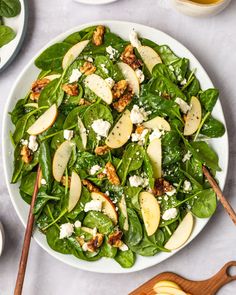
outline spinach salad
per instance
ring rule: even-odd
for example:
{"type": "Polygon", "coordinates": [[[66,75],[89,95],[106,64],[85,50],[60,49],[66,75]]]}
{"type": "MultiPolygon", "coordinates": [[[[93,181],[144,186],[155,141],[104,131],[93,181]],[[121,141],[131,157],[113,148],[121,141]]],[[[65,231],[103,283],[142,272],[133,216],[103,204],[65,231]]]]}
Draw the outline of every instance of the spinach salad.
{"type": "Polygon", "coordinates": [[[208,218],[214,213],[217,203],[215,194],[204,177],[202,170],[203,164],[214,174],[220,170],[217,153],[208,145],[206,139],[223,136],[225,130],[224,125],[211,115],[219,94],[217,89],[202,90],[195,74],[190,68],[188,59],[178,57],[167,45],[159,45],[147,39],[139,38],[135,31],[130,32],[130,41],[124,40],[101,25],[87,28],[69,35],[66,39],[51,46],[42,52],[34,62],[41,72],[25,97],[18,100],[10,115],[15,128],[11,136],[14,147],[14,169],[11,183],[19,183],[20,194],[24,201],[30,204],[39,166],[41,171],[38,180],[39,191],[34,209],[35,221],[38,228],[46,237],[49,246],[54,250],[64,254],[70,254],[87,261],[95,261],[103,257],[113,258],[124,268],[132,267],[137,255],[152,256],[162,251],[169,252],[182,246],[191,235],[195,218],[208,218]]]}

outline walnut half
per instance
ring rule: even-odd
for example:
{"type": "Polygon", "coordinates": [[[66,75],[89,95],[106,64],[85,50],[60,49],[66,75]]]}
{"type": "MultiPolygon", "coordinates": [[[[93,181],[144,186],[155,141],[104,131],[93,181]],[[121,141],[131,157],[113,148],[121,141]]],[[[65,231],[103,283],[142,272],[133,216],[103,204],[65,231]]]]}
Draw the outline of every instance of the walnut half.
{"type": "Polygon", "coordinates": [[[102,45],[105,32],[105,27],[101,25],[97,26],[97,27],[95,31],[94,31],[92,39],[92,43],[97,46],[98,46],[102,45]]]}
{"type": "Polygon", "coordinates": [[[163,178],[159,178],[157,179],[156,179],[153,191],[153,194],[157,196],[161,196],[165,194],[164,193],[168,192],[173,190],[173,186],[166,180],[163,178]]]}
{"type": "Polygon", "coordinates": [[[112,164],[111,162],[108,162],[105,166],[106,171],[108,180],[111,184],[115,185],[119,185],[120,184],[120,180],[116,172],[115,168],[112,164]]]}
{"type": "Polygon", "coordinates": [[[75,82],[75,84],[64,84],[62,87],[63,91],[67,94],[71,96],[77,96],[78,94],[78,86],[75,82]]]}
{"type": "Polygon", "coordinates": [[[50,80],[46,78],[41,78],[43,79],[39,79],[35,81],[34,81],[31,87],[31,90],[30,99],[34,101],[38,101],[39,97],[41,92],[44,88],[50,81],[50,80]]]}
{"type": "Polygon", "coordinates": [[[88,192],[100,192],[99,188],[98,188],[88,180],[84,179],[85,180],[82,180],[83,185],[90,191],[88,192]]]}
{"type": "Polygon", "coordinates": [[[122,240],[121,239],[123,235],[122,231],[118,230],[116,230],[116,231],[109,235],[108,238],[108,243],[112,246],[118,248],[123,244],[122,240]]]}
{"type": "Polygon", "coordinates": [[[32,155],[29,148],[27,147],[29,146],[24,145],[21,150],[20,154],[22,157],[23,162],[27,164],[31,162],[32,160],[32,155]]]}
{"type": "Polygon", "coordinates": [[[90,62],[86,61],[83,65],[84,66],[80,67],[80,72],[86,75],[86,76],[89,75],[93,74],[96,70],[96,67],[90,62]]]}
{"type": "Polygon", "coordinates": [[[95,148],[95,154],[98,155],[103,155],[106,154],[109,150],[110,152],[110,148],[106,145],[102,145],[104,146],[99,146],[95,148]]]}
{"type": "Polygon", "coordinates": [[[134,47],[130,44],[128,45],[127,45],[125,49],[121,55],[121,60],[125,63],[127,64],[135,70],[142,66],[142,62],[136,57],[134,51],[134,47]]]}

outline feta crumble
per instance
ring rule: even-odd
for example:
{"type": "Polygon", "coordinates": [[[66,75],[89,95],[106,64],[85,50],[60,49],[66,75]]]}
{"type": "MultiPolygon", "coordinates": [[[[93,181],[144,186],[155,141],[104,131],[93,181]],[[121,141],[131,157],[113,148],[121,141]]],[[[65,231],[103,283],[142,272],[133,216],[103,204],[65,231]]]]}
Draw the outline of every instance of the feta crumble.
{"type": "Polygon", "coordinates": [[[141,176],[134,175],[129,177],[130,186],[133,187],[137,187],[141,186],[144,187],[148,186],[149,182],[148,184],[148,179],[146,178],[141,177],[141,176]]]}
{"type": "Polygon", "coordinates": [[[150,142],[155,139],[158,138],[159,139],[163,134],[164,136],[164,130],[161,131],[157,128],[156,127],[150,135],[149,138],[150,142]]]}
{"type": "Polygon", "coordinates": [[[65,223],[60,226],[60,234],[59,239],[62,239],[70,237],[73,234],[74,230],[74,226],[73,224],[68,222],[69,223],[65,223]]]}
{"type": "Polygon", "coordinates": [[[28,146],[28,142],[29,144],[28,140],[22,139],[20,140],[22,141],[20,141],[22,145],[27,146],[28,146]]]}
{"type": "Polygon", "coordinates": [[[38,142],[36,140],[36,136],[34,135],[30,135],[28,145],[29,149],[33,152],[37,151],[38,147],[38,142]]]}
{"type": "Polygon", "coordinates": [[[185,162],[191,159],[192,155],[190,151],[188,151],[184,156],[182,160],[182,162],[185,162]]]}
{"type": "Polygon", "coordinates": [[[139,81],[139,85],[140,84],[144,81],[145,77],[143,71],[139,69],[137,69],[136,68],[135,73],[139,81]]]}
{"type": "Polygon", "coordinates": [[[85,243],[82,245],[82,249],[84,252],[88,251],[88,248],[87,243],[85,243]]]}
{"type": "Polygon", "coordinates": [[[118,51],[114,48],[112,46],[108,46],[107,48],[106,46],[106,51],[109,55],[110,59],[113,60],[118,53],[118,51]]]}
{"type": "Polygon", "coordinates": [[[129,250],[128,246],[124,243],[122,243],[122,245],[118,248],[120,249],[118,250],[125,251],[129,250]]]}
{"type": "Polygon", "coordinates": [[[63,134],[64,139],[69,140],[71,140],[72,139],[74,134],[73,130],[65,130],[64,129],[63,134]]]}
{"type": "Polygon", "coordinates": [[[110,77],[109,77],[105,79],[106,83],[108,84],[111,89],[112,89],[115,83],[115,81],[110,77]]]}
{"type": "Polygon", "coordinates": [[[106,64],[100,64],[101,67],[104,73],[108,74],[109,72],[105,65],[106,64]]]}
{"type": "Polygon", "coordinates": [[[102,201],[98,200],[91,200],[91,201],[86,203],[84,209],[85,212],[92,211],[92,210],[95,211],[100,211],[101,213],[102,209],[102,201]]]}
{"type": "Polygon", "coordinates": [[[99,171],[102,167],[99,165],[95,165],[91,167],[90,171],[90,175],[95,175],[97,171],[99,171]]]}
{"type": "Polygon", "coordinates": [[[137,32],[133,29],[133,31],[132,29],[129,35],[130,42],[132,46],[137,48],[141,46],[141,42],[139,41],[137,32]]]}
{"type": "Polygon", "coordinates": [[[42,184],[40,185],[46,185],[47,183],[45,179],[43,178],[42,178],[40,183],[42,184]]]}
{"type": "Polygon", "coordinates": [[[77,220],[76,222],[75,220],[74,227],[76,228],[80,228],[82,226],[81,221],[77,220]]]}
{"type": "Polygon", "coordinates": [[[82,75],[82,73],[77,69],[73,69],[72,72],[71,76],[69,78],[69,83],[72,83],[77,82],[82,75]]]}
{"type": "Polygon", "coordinates": [[[162,218],[162,219],[167,221],[168,220],[176,218],[176,217],[178,214],[178,210],[175,208],[171,208],[167,210],[166,210],[163,215],[162,218]]]}
{"type": "Polygon", "coordinates": [[[108,135],[109,130],[111,126],[111,124],[109,122],[102,119],[98,119],[94,121],[93,122],[91,126],[94,131],[97,135],[98,139],[100,139],[100,137],[107,137],[108,135]]]}
{"type": "Polygon", "coordinates": [[[184,78],[180,83],[180,85],[184,86],[187,82],[186,78],[185,80],[184,78]]]}
{"type": "Polygon", "coordinates": [[[179,106],[181,111],[185,114],[192,108],[182,99],[178,97],[175,99],[175,101],[179,106]]]}
{"type": "Polygon", "coordinates": [[[185,180],[183,184],[183,187],[184,191],[191,191],[192,189],[191,182],[190,182],[187,180],[185,180]]]}
{"type": "Polygon", "coordinates": [[[174,187],[171,191],[164,193],[168,196],[174,196],[172,195],[176,194],[176,190],[174,187]]]}
{"type": "Polygon", "coordinates": [[[134,142],[139,142],[140,144],[144,144],[146,135],[147,135],[148,131],[148,129],[144,129],[141,134],[137,133],[136,132],[131,134],[131,141],[134,142]]]}
{"type": "Polygon", "coordinates": [[[97,227],[93,228],[92,233],[94,238],[97,234],[97,228],[95,228],[97,227]]]}
{"type": "Polygon", "coordinates": [[[134,105],[131,111],[130,118],[133,124],[138,124],[142,123],[142,122],[147,120],[148,115],[146,111],[141,106],[141,109],[138,105],[134,105]]]}

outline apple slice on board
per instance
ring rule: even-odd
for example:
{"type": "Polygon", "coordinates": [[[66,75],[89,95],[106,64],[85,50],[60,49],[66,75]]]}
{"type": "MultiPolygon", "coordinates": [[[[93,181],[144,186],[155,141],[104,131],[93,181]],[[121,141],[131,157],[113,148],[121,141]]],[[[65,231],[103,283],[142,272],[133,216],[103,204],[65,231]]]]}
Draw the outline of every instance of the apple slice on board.
{"type": "Polygon", "coordinates": [[[150,236],[155,233],[159,225],[160,219],[160,208],[159,204],[153,194],[152,194],[148,192],[141,192],[139,196],[139,200],[141,209],[142,216],[144,221],[144,223],[148,236],[150,236]]]}
{"type": "Polygon", "coordinates": [[[163,118],[159,116],[157,116],[150,120],[143,123],[141,124],[145,127],[151,129],[157,129],[161,130],[170,131],[171,129],[170,124],[163,118]]]}
{"type": "Polygon", "coordinates": [[[193,216],[191,212],[188,212],[181,222],[180,223],[177,228],[174,232],[173,234],[165,245],[165,248],[170,250],[174,250],[177,249],[183,245],[189,238],[192,232],[194,221],[193,216]]]}
{"type": "Polygon", "coordinates": [[[56,104],[54,104],[44,112],[32,125],[28,128],[27,133],[31,135],[36,135],[40,134],[46,130],[53,125],[57,117],[58,112],[56,104]]]}
{"type": "Polygon", "coordinates": [[[147,153],[150,159],[153,169],[154,177],[156,178],[160,178],[162,174],[162,151],[161,140],[157,138],[154,138],[150,143],[147,149],[147,153]]]}
{"type": "Polygon", "coordinates": [[[130,117],[130,111],[128,110],[126,110],[118,121],[113,128],[109,134],[105,142],[107,146],[108,146],[111,148],[118,148],[124,145],[129,139],[133,129],[133,125],[131,120],[130,117]]]}
{"type": "Polygon", "coordinates": [[[81,195],[82,186],[80,177],[79,176],[76,172],[73,171],[71,177],[70,189],[69,194],[68,211],[69,212],[71,212],[74,208],[79,200],[81,195]]]}
{"type": "Polygon", "coordinates": [[[113,97],[111,89],[108,84],[103,78],[96,74],[91,74],[86,77],[84,81],[85,85],[99,97],[105,102],[108,104],[111,104],[112,102],[113,97]]]}
{"type": "Polygon", "coordinates": [[[110,198],[105,194],[100,192],[92,192],[91,194],[91,198],[94,200],[98,200],[102,202],[102,212],[106,215],[112,220],[114,224],[117,224],[118,220],[118,217],[115,206],[112,202],[110,198]]]}
{"type": "Polygon", "coordinates": [[[169,295],[167,294],[172,295],[186,295],[188,294],[180,289],[178,289],[171,287],[167,287],[163,286],[161,287],[154,287],[154,292],[155,290],[156,294],[164,294],[169,295]]]}
{"type": "Polygon", "coordinates": [[[155,50],[148,46],[139,46],[137,49],[144,63],[148,69],[151,74],[155,65],[161,63],[162,63],[162,61],[160,57],[156,52],[155,50]]]}
{"type": "Polygon", "coordinates": [[[58,147],[54,155],[53,160],[52,169],[53,175],[56,181],[60,182],[68,163],[70,158],[73,146],[73,143],[69,141],[65,141],[58,147]]]}
{"type": "Polygon", "coordinates": [[[190,104],[191,108],[187,114],[184,130],[184,135],[187,136],[194,134],[197,130],[201,122],[202,113],[200,101],[195,97],[193,96],[190,101],[190,104]]]}
{"type": "Polygon", "coordinates": [[[117,64],[123,75],[125,79],[126,80],[133,91],[135,95],[139,96],[140,89],[139,82],[139,81],[135,72],[128,64],[121,62],[117,63],[117,64]]]}
{"type": "Polygon", "coordinates": [[[66,53],[63,59],[62,64],[62,68],[65,69],[72,64],[75,60],[80,54],[82,52],[89,42],[89,40],[86,40],[79,42],[70,48],[66,53]]]}
{"type": "Polygon", "coordinates": [[[181,289],[179,285],[178,285],[174,282],[166,280],[163,280],[158,282],[154,285],[154,289],[158,287],[171,287],[177,289],[181,289]]]}
{"type": "Polygon", "coordinates": [[[80,117],[78,115],[78,123],[79,131],[82,142],[84,149],[86,149],[87,141],[87,137],[86,128],[85,128],[83,123],[80,117]]]}
{"type": "Polygon", "coordinates": [[[125,197],[123,194],[119,203],[119,207],[124,217],[125,218],[123,227],[125,231],[128,231],[129,227],[128,219],[127,208],[126,204],[125,197]]]}

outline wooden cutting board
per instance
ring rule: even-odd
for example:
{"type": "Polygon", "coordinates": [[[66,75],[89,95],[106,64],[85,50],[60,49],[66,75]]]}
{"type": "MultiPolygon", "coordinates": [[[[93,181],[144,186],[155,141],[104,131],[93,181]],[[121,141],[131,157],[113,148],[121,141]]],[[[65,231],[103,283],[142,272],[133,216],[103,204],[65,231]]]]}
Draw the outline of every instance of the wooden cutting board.
{"type": "MultiPolygon", "coordinates": [[[[142,285],[138,288],[130,293],[128,295],[154,295],[157,293],[153,289],[154,285],[158,282],[163,280],[167,280],[172,281],[178,284],[186,293],[190,293],[192,295],[215,295],[220,288],[226,284],[236,279],[236,275],[231,276],[229,271],[232,266],[236,267],[236,261],[231,261],[224,265],[224,266],[219,272],[209,279],[201,281],[194,281],[186,279],[174,273],[168,272],[161,273],[142,285]]],[[[236,295],[236,289],[235,292],[236,295]]]]}

